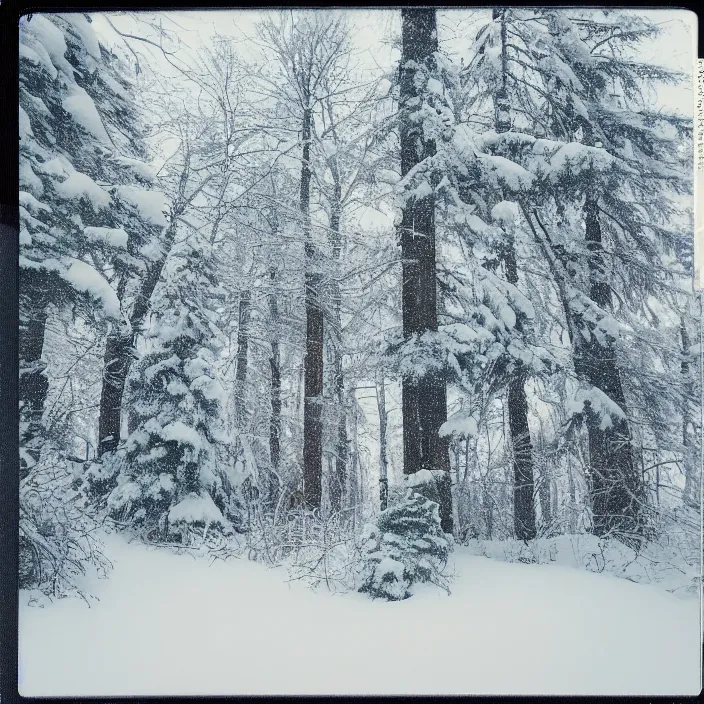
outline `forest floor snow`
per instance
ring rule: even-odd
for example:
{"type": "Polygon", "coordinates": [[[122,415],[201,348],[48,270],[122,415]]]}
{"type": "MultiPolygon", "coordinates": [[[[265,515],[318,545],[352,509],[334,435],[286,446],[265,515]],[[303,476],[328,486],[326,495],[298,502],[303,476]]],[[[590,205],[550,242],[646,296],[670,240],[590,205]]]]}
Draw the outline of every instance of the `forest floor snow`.
{"type": "Polygon", "coordinates": [[[451,595],[426,585],[410,599],[392,603],[373,601],[360,593],[337,594],[314,592],[301,583],[287,583],[284,569],[270,569],[242,558],[214,562],[132,542],[109,534],[105,550],[115,567],[108,578],[85,585],[100,601],[67,598],[44,603],[44,609],[28,605],[30,593],[20,592],[20,693],[25,696],[97,696],[299,694],[694,694],[700,691],[700,605],[697,597],[678,598],[659,588],[560,565],[506,563],[474,554],[470,548],[457,546],[453,555],[451,595]]]}

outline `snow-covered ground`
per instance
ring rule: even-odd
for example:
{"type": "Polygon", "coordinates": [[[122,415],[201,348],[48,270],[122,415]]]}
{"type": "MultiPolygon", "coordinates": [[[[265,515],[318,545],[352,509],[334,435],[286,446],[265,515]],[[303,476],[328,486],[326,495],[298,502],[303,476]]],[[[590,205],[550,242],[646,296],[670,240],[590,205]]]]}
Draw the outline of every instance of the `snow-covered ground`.
{"type": "Polygon", "coordinates": [[[423,588],[411,599],[397,603],[375,602],[360,594],[315,593],[299,583],[286,583],[286,572],[239,559],[214,562],[127,542],[119,536],[106,536],[106,551],[115,565],[108,579],[87,584],[100,601],[56,600],[40,608],[27,606],[30,594],[20,592],[20,692],[23,696],[322,694],[697,694],[700,690],[699,600],[693,597],[678,598],[657,587],[559,565],[511,564],[471,554],[470,548],[457,547],[453,557],[455,576],[450,597],[432,587],[423,588]]]}

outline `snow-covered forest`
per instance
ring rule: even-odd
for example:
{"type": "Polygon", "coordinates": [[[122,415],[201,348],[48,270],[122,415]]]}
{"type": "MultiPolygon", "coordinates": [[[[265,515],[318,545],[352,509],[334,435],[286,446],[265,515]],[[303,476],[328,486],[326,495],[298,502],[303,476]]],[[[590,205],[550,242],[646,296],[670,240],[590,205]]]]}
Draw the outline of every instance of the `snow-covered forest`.
{"type": "Polygon", "coordinates": [[[699,691],[701,569],[701,310],[693,285],[692,16],[685,12],[564,8],[409,9],[27,14],[20,23],[20,692],[25,695],[442,693],[691,694],[699,691]]]}

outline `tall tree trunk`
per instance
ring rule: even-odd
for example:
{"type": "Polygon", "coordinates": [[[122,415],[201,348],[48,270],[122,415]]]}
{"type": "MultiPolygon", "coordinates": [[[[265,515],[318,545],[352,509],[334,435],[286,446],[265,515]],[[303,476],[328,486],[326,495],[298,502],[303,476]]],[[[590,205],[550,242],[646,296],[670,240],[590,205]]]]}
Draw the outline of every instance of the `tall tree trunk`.
{"type": "Polygon", "coordinates": [[[576,490],[572,467],[571,461],[569,461],[567,474],[568,480],[568,488],[570,505],[569,528],[571,534],[575,534],[577,530],[577,511],[576,490]]]}
{"type": "Polygon", "coordinates": [[[99,410],[98,451],[99,456],[116,449],[120,440],[122,402],[125,384],[134,355],[134,348],[136,337],[145,321],[150,306],[150,302],[175,238],[178,213],[172,213],[171,223],[167,229],[162,244],[163,256],[149,267],[143,280],[130,317],[129,326],[114,325],[107,338],[103,364],[103,375],[99,410]]]}
{"type": "MultiPolygon", "coordinates": [[[[513,452],[514,480],[513,502],[514,506],[514,528],[517,538],[521,540],[529,540],[536,537],[536,529],[534,499],[534,464],[533,451],[528,420],[528,406],[525,387],[527,373],[524,365],[517,359],[515,369],[509,381],[508,400],[509,424],[513,452]]],[[[504,251],[504,260],[507,281],[515,286],[518,282],[518,277],[515,250],[512,240],[507,239],[504,251]]],[[[523,322],[520,314],[516,320],[516,329],[520,334],[523,330],[523,322]]]]}
{"type": "Polygon", "coordinates": [[[305,247],[305,262],[306,351],[304,362],[304,402],[303,459],[304,500],[309,509],[320,508],[322,495],[322,405],[323,383],[323,312],[320,297],[321,279],[317,252],[312,240],[310,217],[310,185],[311,181],[310,154],[312,110],[309,106],[310,96],[306,95],[302,123],[302,157],[300,191],[300,211],[302,215],[305,247]]]}
{"type": "MultiPolygon", "coordinates": [[[[589,443],[592,512],[595,534],[601,536],[614,531],[640,534],[642,527],[642,502],[644,498],[643,484],[634,464],[630,430],[626,419],[613,417],[610,427],[603,428],[601,419],[590,406],[586,412],[589,443]]],[[[583,342],[580,363],[584,376],[589,383],[603,392],[625,412],[627,408],[614,344],[611,340],[601,343],[593,333],[588,342],[583,342]]],[[[588,196],[585,205],[586,242],[589,250],[590,298],[605,311],[611,308],[610,289],[604,278],[602,237],[596,197],[588,196]]]]}
{"type": "MultiPolygon", "coordinates": [[[[447,418],[446,385],[441,374],[430,372],[419,378],[404,377],[402,381],[402,395],[404,474],[412,474],[422,469],[440,470],[446,474],[437,482],[442,528],[446,533],[452,530],[452,503],[448,439],[440,437],[439,430],[447,418]]],[[[403,263],[402,268],[402,306],[404,339],[437,330],[435,233],[434,194],[409,201],[404,207],[400,231],[403,263]]],[[[429,65],[438,47],[435,9],[404,9],[402,13],[402,54],[400,76],[400,101],[402,111],[413,112],[412,100],[418,96],[414,80],[416,70],[412,62],[429,65]]],[[[407,113],[401,121],[400,133],[401,151],[401,172],[404,177],[416,164],[435,153],[435,143],[431,140],[423,140],[422,127],[412,121],[407,113]]]]}
{"type": "MultiPolygon", "coordinates": [[[[592,531],[600,537],[615,530],[621,533],[642,532],[642,524],[640,516],[641,504],[644,499],[642,481],[635,470],[632,452],[630,431],[626,420],[612,417],[610,426],[603,429],[600,416],[585,402],[585,412],[589,451],[589,489],[593,518],[592,531]]],[[[569,305],[569,277],[565,263],[557,252],[537,212],[532,213],[545,237],[539,235],[526,208],[522,206],[524,215],[536,241],[540,244],[553,273],[564,312],[569,336],[572,344],[575,372],[578,377],[604,393],[625,412],[626,405],[613,343],[601,344],[593,334],[587,343],[578,328],[576,318],[569,305]]],[[[595,303],[606,309],[610,308],[610,293],[602,278],[600,256],[594,256],[601,251],[601,232],[594,201],[590,199],[585,207],[587,228],[586,238],[590,248],[590,294],[595,303]]]]}
{"type": "Polygon", "coordinates": [[[240,293],[238,316],[237,355],[237,362],[235,378],[235,396],[234,400],[235,416],[235,421],[240,432],[244,430],[246,423],[246,386],[248,363],[249,327],[251,296],[251,292],[243,289],[240,293]]]}
{"type": "MultiPolygon", "coordinates": [[[[43,435],[42,420],[49,384],[45,373],[46,363],[41,359],[44,346],[47,316],[46,306],[37,294],[35,286],[28,286],[29,290],[26,295],[22,296],[19,326],[19,382],[18,386],[20,409],[20,447],[27,456],[20,459],[20,475],[23,479],[27,474],[30,465],[37,462],[40,456],[41,442],[43,435]]],[[[21,286],[28,277],[28,274],[20,273],[21,286]]]]}
{"type": "Polygon", "coordinates": [[[387,417],[384,376],[382,372],[379,377],[376,387],[377,391],[377,404],[378,408],[380,429],[379,436],[379,456],[380,478],[379,482],[380,490],[380,506],[382,511],[386,510],[388,502],[388,473],[387,450],[387,441],[386,437],[387,429],[387,417]]]}
{"type": "Polygon", "coordinates": [[[508,397],[508,414],[513,453],[513,486],[514,528],[517,538],[521,540],[530,540],[536,536],[535,513],[533,497],[534,489],[532,445],[528,423],[528,406],[524,386],[525,377],[522,368],[515,373],[509,384],[508,397]]]}
{"type": "Polygon", "coordinates": [[[341,295],[339,279],[342,244],[340,227],[341,205],[341,187],[339,175],[336,167],[332,169],[334,184],[334,191],[330,222],[330,227],[333,249],[333,258],[336,264],[336,276],[333,281],[332,290],[333,312],[335,329],[333,337],[334,358],[335,391],[337,400],[338,414],[337,436],[335,458],[335,472],[330,483],[331,493],[331,507],[333,512],[338,512],[342,506],[342,493],[347,472],[348,448],[347,420],[343,363],[342,341],[341,306],[341,295]]]}
{"type": "MultiPolygon", "coordinates": [[[[271,383],[271,411],[269,435],[270,462],[272,471],[269,481],[268,499],[270,506],[276,506],[280,487],[279,480],[280,455],[281,417],[281,379],[280,354],[278,338],[279,332],[278,328],[279,318],[277,295],[273,290],[268,297],[269,310],[272,330],[270,363],[271,383]]],[[[272,267],[270,271],[270,279],[273,285],[276,279],[276,270],[272,267]]]]}
{"type": "MultiPolygon", "coordinates": [[[[517,539],[528,540],[535,538],[536,534],[535,510],[533,497],[534,493],[534,466],[533,451],[528,420],[528,405],[525,390],[527,371],[522,363],[516,359],[515,370],[509,381],[508,396],[509,428],[513,453],[513,503],[514,529],[517,539]]],[[[508,67],[507,62],[507,21],[505,9],[494,8],[492,18],[500,21],[502,83],[494,96],[495,120],[495,128],[498,133],[506,132],[511,128],[510,109],[507,88],[508,67]]],[[[506,280],[514,286],[518,283],[517,263],[514,243],[507,232],[501,252],[506,274],[506,280]]],[[[516,330],[519,334],[523,332],[523,320],[519,314],[516,323],[516,330]]]]}
{"type": "Polygon", "coordinates": [[[541,458],[540,465],[540,471],[538,487],[538,493],[540,502],[541,514],[541,535],[547,538],[547,529],[555,512],[551,509],[551,478],[545,453],[545,447],[542,423],[541,420],[541,429],[538,440],[539,454],[541,458]]]}

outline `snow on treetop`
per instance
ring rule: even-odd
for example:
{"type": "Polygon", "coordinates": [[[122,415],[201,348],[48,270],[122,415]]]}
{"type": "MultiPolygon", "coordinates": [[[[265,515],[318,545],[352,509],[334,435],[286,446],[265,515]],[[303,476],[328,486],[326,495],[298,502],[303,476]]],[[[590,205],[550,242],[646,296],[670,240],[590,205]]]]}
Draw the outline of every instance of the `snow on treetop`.
{"type": "Polygon", "coordinates": [[[123,228],[89,227],[85,227],[84,232],[85,236],[90,240],[95,242],[117,248],[127,248],[128,236],[123,228]]]}
{"type": "Polygon", "coordinates": [[[19,55],[20,59],[24,59],[37,66],[41,66],[45,69],[52,79],[56,79],[58,73],[51,60],[45,48],[39,43],[34,42],[32,38],[21,37],[21,42],[19,46],[19,55]],[[33,46],[26,43],[27,39],[33,46]]]}
{"type": "Polygon", "coordinates": [[[95,137],[103,144],[108,145],[112,144],[103,124],[94,102],[84,89],[76,85],[71,85],[69,94],[62,102],[63,108],[73,117],[77,124],[84,128],[87,132],[95,137]]]}
{"type": "Polygon", "coordinates": [[[21,34],[20,41],[24,42],[26,38],[53,79],[57,77],[57,69],[65,74],[69,79],[73,80],[73,69],[65,57],[67,47],[63,32],[52,22],[41,14],[35,14],[30,22],[23,22],[21,26],[21,34]],[[46,58],[50,58],[50,62],[46,62],[46,58]]]}
{"type": "MultiPolygon", "coordinates": [[[[67,179],[59,183],[55,186],[57,194],[61,197],[68,200],[76,200],[85,199],[90,203],[94,211],[99,211],[109,207],[111,200],[111,196],[87,175],[72,169],[67,179]]],[[[56,166],[60,168],[61,164],[57,158],[51,161],[56,162],[56,166]]],[[[44,166],[47,173],[51,162],[47,162],[44,166]]]]}
{"type": "Polygon", "coordinates": [[[120,314],[120,303],[116,294],[106,279],[93,267],[87,263],[76,259],[69,266],[67,270],[60,272],[62,277],[71,284],[79,291],[87,293],[100,301],[106,314],[111,317],[118,318],[120,314]]]}
{"type": "Polygon", "coordinates": [[[518,164],[504,157],[484,154],[478,155],[479,161],[483,168],[484,176],[490,185],[500,187],[504,187],[514,192],[518,192],[530,189],[535,179],[534,175],[518,164]]]}
{"type": "Polygon", "coordinates": [[[90,71],[94,71],[101,58],[99,41],[91,25],[82,13],[61,13],[60,17],[70,24],[74,32],[80,40],[84,47],[88,55],[93,61],[88,61],[87,66],[90,71]]]}
{"type": "Polygon", "coordinates": [[[113,155],[112,160],[131,171],[135,175],[142,180],[148,183],[152,183],[155,179],[155,169],[150,165],[142,161],[132,158],[126,157],[119,155],[113,155]]]}
{"type": "Polygon", "coordinates": [[[623,419],[627,418],[621,407],[602,391],[595,387],[585,388],[581,386],[576,392],[573,398],[569,400],[566,405],[566,410],[569,416],[584,412],[585,404],[589,404],[590,408],[600,419],[600,429],[604,430],[612,426],[612,416],[623,419]]]}
{"type": "Polygon", "coordinates": [[[513,226],[519,218],[519,207],[515,202],[509,201],[501,201],[492,208],[491,213],[491,218],[503,226],[508,227],[513,226]]]}
{"type": "Polygon", "coordinates": [[[111,76],[104,71],[100,71],[100,76],[101,80],[107,85],[109,89],[113,91],[114,94],[123,99],[128,100],[129,95],[123,86],[111,76]]]}
{"type": "Polygon", "coordinates": [[[207,493],[203,492],[199,494],[191,493],[170,509],[168,515],[168,520],[170,524],[185,523],[189,524],[200,523],[207,525],[211,523],[218,523],[225,526],[226,522],[221,512],[214,503],[211,497],[207,493]]]}
{"type": "Polygon", "coordinates": [[[432,77],[427,80],[426,90],[430,93],[442,96],[444,92],[443,85],[438,79],[432,77]]]}
{"type": "Polygon", "coordinates": [[[35,215],[39,212],[43,211],[51,213],[52,211],[51,207],[39,201],[31,194],[25,191],[19,191],[19,203],[31,213],[35,215]]]}
{"type": "Polygon", "coordinates": [[[164,193],[154,190],[147,190],[132,186],[123,185],[116,188],[116,191],[119,197],[137,209],[141,217],[153,224],[160,227],[167,227],[168,223],[166,217],[169,207],[168,201],[164,193]]]}
{"type": "Polygon", "coordinates": [[[168,441],[170,440],[190,445],[197,450],[201,449],[202,445],[201,437],[197,430],[192,427],[187,425],[181,421],[173,421],[160,429],[160,433],[161,437],[168,441]]]}
{"type": "Polygon", "coordinates": [[[25,110],[19,105],[19,134],[21,139],[33,136],[33,132],[30,119],[25,110]]]}

